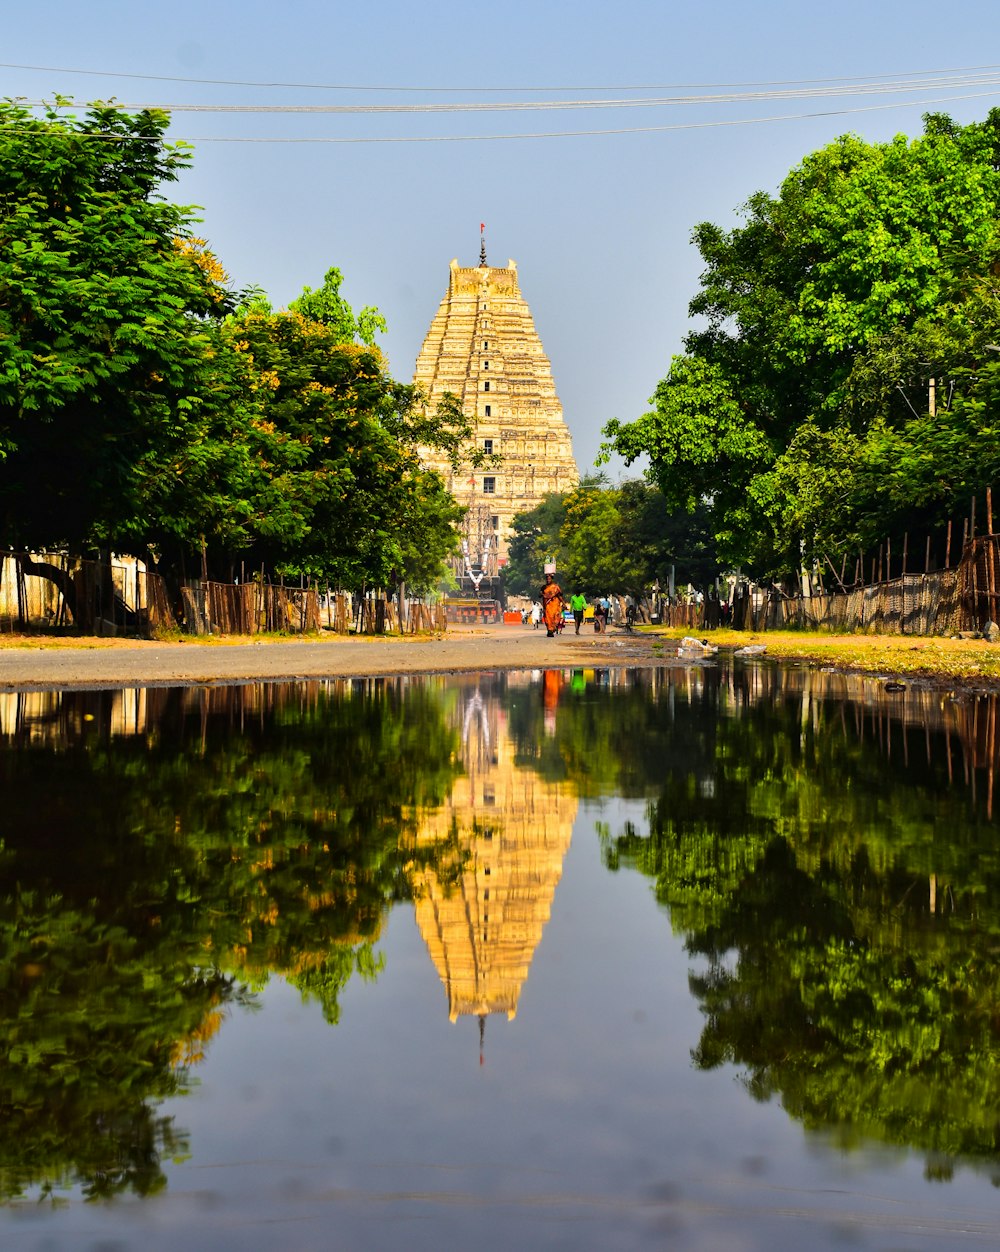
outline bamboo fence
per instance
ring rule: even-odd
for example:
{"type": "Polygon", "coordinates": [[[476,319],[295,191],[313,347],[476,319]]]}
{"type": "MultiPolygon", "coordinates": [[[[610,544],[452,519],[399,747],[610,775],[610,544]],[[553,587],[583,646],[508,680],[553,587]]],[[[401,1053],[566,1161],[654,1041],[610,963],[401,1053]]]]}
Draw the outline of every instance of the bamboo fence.
{"type": "Polygon", "coordinates": [[[315,587],[292,587],[255,580],[239,584],[189,580],[179,588],[174,604],[163,577],[132,562],[110,564],[73,558],[65,554],[37,554],[0,552],[0,629],[9,631],[32,630],[71,631],[102,635],[126,634],[150,637],[175,629],[191,635],[253,635],[263,633],[313,633],[325,629],[345,635],[353,628],[366,633],[403,633],[444,632],[447,628],[444,606],[417,600],[404,601],[401,626],[396,603],[380,592],[353,599],[343,591],[320,596],[315,587]]]}
{"type": "Polygon", "coordinates": [[[733,599],[731,625],[736,629],[758,631],[785,629],[827,630],[842,633],[945,635],[976,629],[976,602],[968,596],[969,570],[965,560],[958,568],[926,574],[913,574],[846,590],[790,597],[777,588],[742,588],[733,599]]]}

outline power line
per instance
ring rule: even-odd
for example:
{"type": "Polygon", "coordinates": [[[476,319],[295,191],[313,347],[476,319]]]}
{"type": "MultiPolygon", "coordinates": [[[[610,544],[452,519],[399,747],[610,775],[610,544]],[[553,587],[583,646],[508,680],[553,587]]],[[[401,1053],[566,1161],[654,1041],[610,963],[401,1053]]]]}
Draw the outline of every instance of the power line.
{"type": "MultiPolygon", "coordinates": [[[[289,144],[381,144],[483,142],[538,139],[578,138],[638,134],[649,134],[698,129],[724,128],[853,115],[909,107],[924,107],[995,96],[996,90],[946,95],[908,101],[896,100],[889,103],[776,115],[654,125],[537,132],[487,133],[456,135],[378,136],[190,136],[170,135],[166,141],[176,143],[289,144]]],[[[273,109],[266,106],[230,106],[226,111],[241,113],[275,112],[312,113],[342,112],[337,108],[301,106],[273,109]]],[[[104,141],[161,142],[163,138],[134,135],[121,136],[102,132],[73,131],[78,138],[92,137],[104,141]]],[[[184,106],[116,105],[112,108],[123,111],[151,109],[204,112],[217,111],[215,106],[184,106]]],[[[26,107],[50,107],[42,103],[37,105],[21,102],[26,107]]],[[[464,108],[456,105],[451,112],[463,112],[464,108]]],[[[365,113],[379,110],[362,109],[365,113]]]]}
{"type": "MultiPolygon", "coordinates": [[[[577,111],[637,108],[656,108],[705,105],[761,103],[779,100],[837,98],[910,93],[928,86],[908,83],[904,85],[872,85],[866,88],[848,87],[699,96],[645,97],[618,98],[607,100],[577,100],[453,103],[329,105],[216,104],[173,102],[114,102],[113,107],[126,111],[156,110],[174,113],[337,115],[384,115],[577,111]]],[[[1000,75],[990,79],[970,80],[935,85],[936,90],[956,90],[970,86],[1000,86],[1000,75]]],[[[39,100],[24,100],[26,107],[45,107],[47,102],[39,100]]]]}
{"type": "MultiPolygon", "coordinates": [[[[288,144],[293,145],[316,144],[338,145],[479,142],[592,137],[664,133],[697,129],[724,128],[842,116],[901,108],[940,104],[995,95],[994,91],[948,97],[802,113],[781,114],[757,118],[744,118],[656,125],[579,130],[428,136],[343,136],[321,137],[170,136],[167,143],[288,144]]],[[[77,131],[74,136],[110,141],[162,143],[162,138],[77,131]]]]}
{"type": "MultiPolygon", "coordinates": [[[[930,102],[941,103],[951,99],[973,98],[970,93],[958,96],[953,94],[964,87],[1000,87],[1000,74],[989,77],[977,76],[943,82],[918,84],[911,81],[862,85],[855,84],[774,91],[745,92],[708,95],[681,95],[662,97],[623,97],[611,99],[582,99],[542,101],[387,104],[214,104],[174,102],[110,102],[111,107],[124,111],[156,110],[171,113],[208,113],[234,115],[394,115],[581,111],[592,110],[663,108],[733,104],[744,105],[787,100],[848,98],[907,94],[932,86],[934,90],[952,93],[930,102]]],[[[27,108],[54,107],[58,109],[77,108],[82,106],[61,100],[55,105],[45,101],[24,99],[16,102],[27,108]]],[[[928,101],[909,101],[910,106],[928,101]]],[[[981,91],[980,96],[995,94],[981,91]]]]}
{"type": "Polygon", "coordinates": [[[990,65],[902,72],[890,74],[847,76],[813,79],[770,80],[732,83],[694,83],[582,86],[569,84],[534,86],[475,85],[467,86],[434,86],[319,83],[185,77],[67,67],[40,66],[14,63],[0,63],[0,68],[36,72],[134,80],[167,82],[199,85],[252,87],[264,89],[292,89],[363,92],[433,93],[494,93],[566,91],[619,91],[739,88],[778,88],[856,82],[861,84],[883,82],[901,79],[926,79],[935,77],[986,73],[1000,70],[1000,65],[990,65]]]}
{"type": "MultiPolygon", "coordinates": [[[[681,123],[651,126],[564,131],[440,136],[348,137],[289,138],[205,137],[186,139],[191,143],[284,143],[307,144],[312,143],[335,144],[472,142],[485,142],[499,140],[545,139],[661,133],[694,129],[721,128],[838,116],[903,107],[902,101],[891,104],[794,114],[775,115],[767,117],[681,123]]],[[[932,100],[909,102],[918,105],[936,104],[996,94],[989,92],[932,100]]]]}

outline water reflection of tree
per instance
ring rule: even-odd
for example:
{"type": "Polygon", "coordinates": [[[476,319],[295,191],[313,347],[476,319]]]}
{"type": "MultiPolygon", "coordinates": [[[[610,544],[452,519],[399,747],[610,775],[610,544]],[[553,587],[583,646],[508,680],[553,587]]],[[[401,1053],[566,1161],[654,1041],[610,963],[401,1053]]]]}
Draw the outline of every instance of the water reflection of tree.
{"type": "MultiPolygon", "coordinates": [[[[1,1188],[11,1196],[32,1182],[79,1180],[92,1195],[162,1186],[162,1156],[186,1151],[184,1135],[156,1113],[156,1102],[178,1092],[228,1010],[279,971],[336,1021],[347,980],[378,973],[375,943],[388,905],[408,897],[422,862],[440,878],[462,872],[456,840],[416,838],[427,810],[443,803],[462,767],[451,693],[434,684],[387,682],[142,693],[126,710],[122,693],[83,693],[43,702],[7,723],[12,751],[0,753],[5,840],[0,851],[0,928],[8,958],[0,974],[1,1188]]],[[[834,1128],[845,1144],[876,1136],[950,1157],[965,1152],[996,1159],[997,1026],[994,1020],[998,873],[985,772],[996,748],[995,709],[911,697],[889,706],[874,684],[848,690],[814,671],[567,672],[548,722],[540,685],[500,678],[494,685],[516,745],[516,762],[585,796],[651,797],[649,834],[629,829],[605,844],[609,866],[634,865],[655,878],[659,898],[704,964],[691,982],[707,1013],[698,1064],[738,1063],[760,1099],[776,1094],[805,1124],[834,1128]]]]}
{"type": "Polygon", "coordinates": [[[436,847],[400,848],[417,807],[444,799],[455,774],[455,740],[430,689],[385,683],[328,690],[267,688],[155,693],[141,734],[113,738],[109,731],[112,700],[105,695],[64,696],[57,713],[63,733],[24,739],[19,749],[0,753],[5,835],[0,858],[0,923],[6,956],[0,982],[0,1094],[4,1131],[0,1155],[0,1195],[16,1195],[33,1182],[49,1187],[77,1179],[93,1197],[129,1188],[145,1194],[163,1184],[161,1158],[185,1151],[184,1136],[154,1110],[157,1101],[186,1090],[189,1065],[197,1061],[226,1010],[278,971],[337,1020],[341,988],[355,972],[374,977],[378,964],[373,947],[387,906],[408,894],[407,873],[415,855],[434,862],[436,847]]]}
{"type": "Polygon", "coordinates": [[[703,685],[702,676],[654,670],[581,670],[565,672],[559,688],[554,733],[546,733],[544,687],[537,682],[526,688],[515,686],[498,688],[498,695],[508,706],[508,724],[518,766],[534,768],[547,782],[571,782],[581,799],[614,795],[630,797],[650,795],[661,778],[665,753],[678,754],[695,769],[714,739],[714,710],[717,706],[714,690],[703,685]],[[688,742],[679,742],[673,730],[673,692],[677,685],[706,712],[705,720],[696,727],[696,738],[688,742]],[[688,688],[688,676],[697,680],[688,688]]]}
{"type": "MultiPolygon", "coordinates": [[[[755,693],[724,674],[713,680],[720,711],[709,758],[693,771],[666,755],[660,796],[650,805],[648,835],[631,827],[605,843],[609,866],[632,865],[655,878],[657,896],[705,967],[690,979],[707,1019],[694,1059],[706,1069],[727,1062],[743,1067],[747,1088],[759,1099],[779,1096],[788,1112],[850,1147],[874,1138],[925,1150],[930,1172],[946,1177],[956,1156],[998,1159],[1000,1088],[1000,981],[995,956],[1000,936],[1000,866],[996,854],[996,829],[960,788],[949,787],[948,736],[959,729],[961,710],[946,710],[936,724],[882,708],[846,704],[801,676],[777,675],[773,690],[755,693]],[[860,726],[882,731],[862,740],[860,726]]],[[[699,735],[702,716],[695,704],[678,701],[674,734],[679,745],[699,735]]],[[[955,746],[975,767],[975,746],[959,734],[955,746]]]]}

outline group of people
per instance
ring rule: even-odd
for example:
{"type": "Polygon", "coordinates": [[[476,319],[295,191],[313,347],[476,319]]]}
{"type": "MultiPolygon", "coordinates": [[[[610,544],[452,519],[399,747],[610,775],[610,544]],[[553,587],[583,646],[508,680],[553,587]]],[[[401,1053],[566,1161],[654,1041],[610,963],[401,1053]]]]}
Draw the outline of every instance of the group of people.
{"type": "MultiPolygon", "coordinates": [[[[570,596],[568,601],[552,573],[545,573],[545,583],[540,592],[540,598],[532,604],[531,619],[534,629],[544,622],[548,637],[552,637],[564,627],[564,608],[568,605],[574,619],[575,633],[579,634],[587,612],[588,603],[585,594],[577,592],[570,596]]],[[[600,632],[606,630],[612,614],[611,600],[606,596],[601,596],[594,601],[593,610],[595,629],[600,632]]]]}

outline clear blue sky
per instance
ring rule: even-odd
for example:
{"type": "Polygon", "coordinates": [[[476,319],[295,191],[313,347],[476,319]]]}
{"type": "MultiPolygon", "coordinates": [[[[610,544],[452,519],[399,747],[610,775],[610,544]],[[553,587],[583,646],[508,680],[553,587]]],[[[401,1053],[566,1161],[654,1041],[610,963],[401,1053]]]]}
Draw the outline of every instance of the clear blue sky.
{"type": "MultiPolygon", "coordinates": [[[[605,421],[638,417],[681,342],[700,267],[689,234],[699,220],[735,225],[739,207],[757,188],[772,191],[805,153],[850,130],[872,141],[921,131],[921,114],[933,107],[972,122],[1000,103],[1000,87],[987,83],[894,93],[555,111],[352,114],[176,112],[171,134],[196,141],[194,168],[169,195],[202,208],[203,232],[238,287],[257,283],[281,306],[335,264],[345,273],[345,293],[353,305],[377,304],[390,325],[382,341],[395,376],[409,381],[419,347],[446,286],[450,259],[476,264],[482,220],[486,222],[489,262],[518,261],[521,284],[550,359],[581,469],[593,463],[605,421]],[[481,138],[449,142],[447,138],[744,122],[751,124],[556,138],[481,138]],[[405,143],[207,142],[211,139],[370,139],[387,137],[439,139],[405,143]]],[[[713,94],[742,83],[741,92],[800,81],[919,75],[1000,64],[1000,8],[993,1],[845,0],[830,5],[786,0],[722,0],[710,5],[659,1],[509,0],[502,5],[382,0],[382,4],[243,0],[176,0],[168,6],[129,2],[49,3],[11,8],[4,17],[2,95],[40,100],[61,93],[82,101],[112,97],[129,104],[274,106],[475,104],[713,94]],[[125,74],[194,80],[240,80],[252,85],[128,78],[125,74]]]]}

